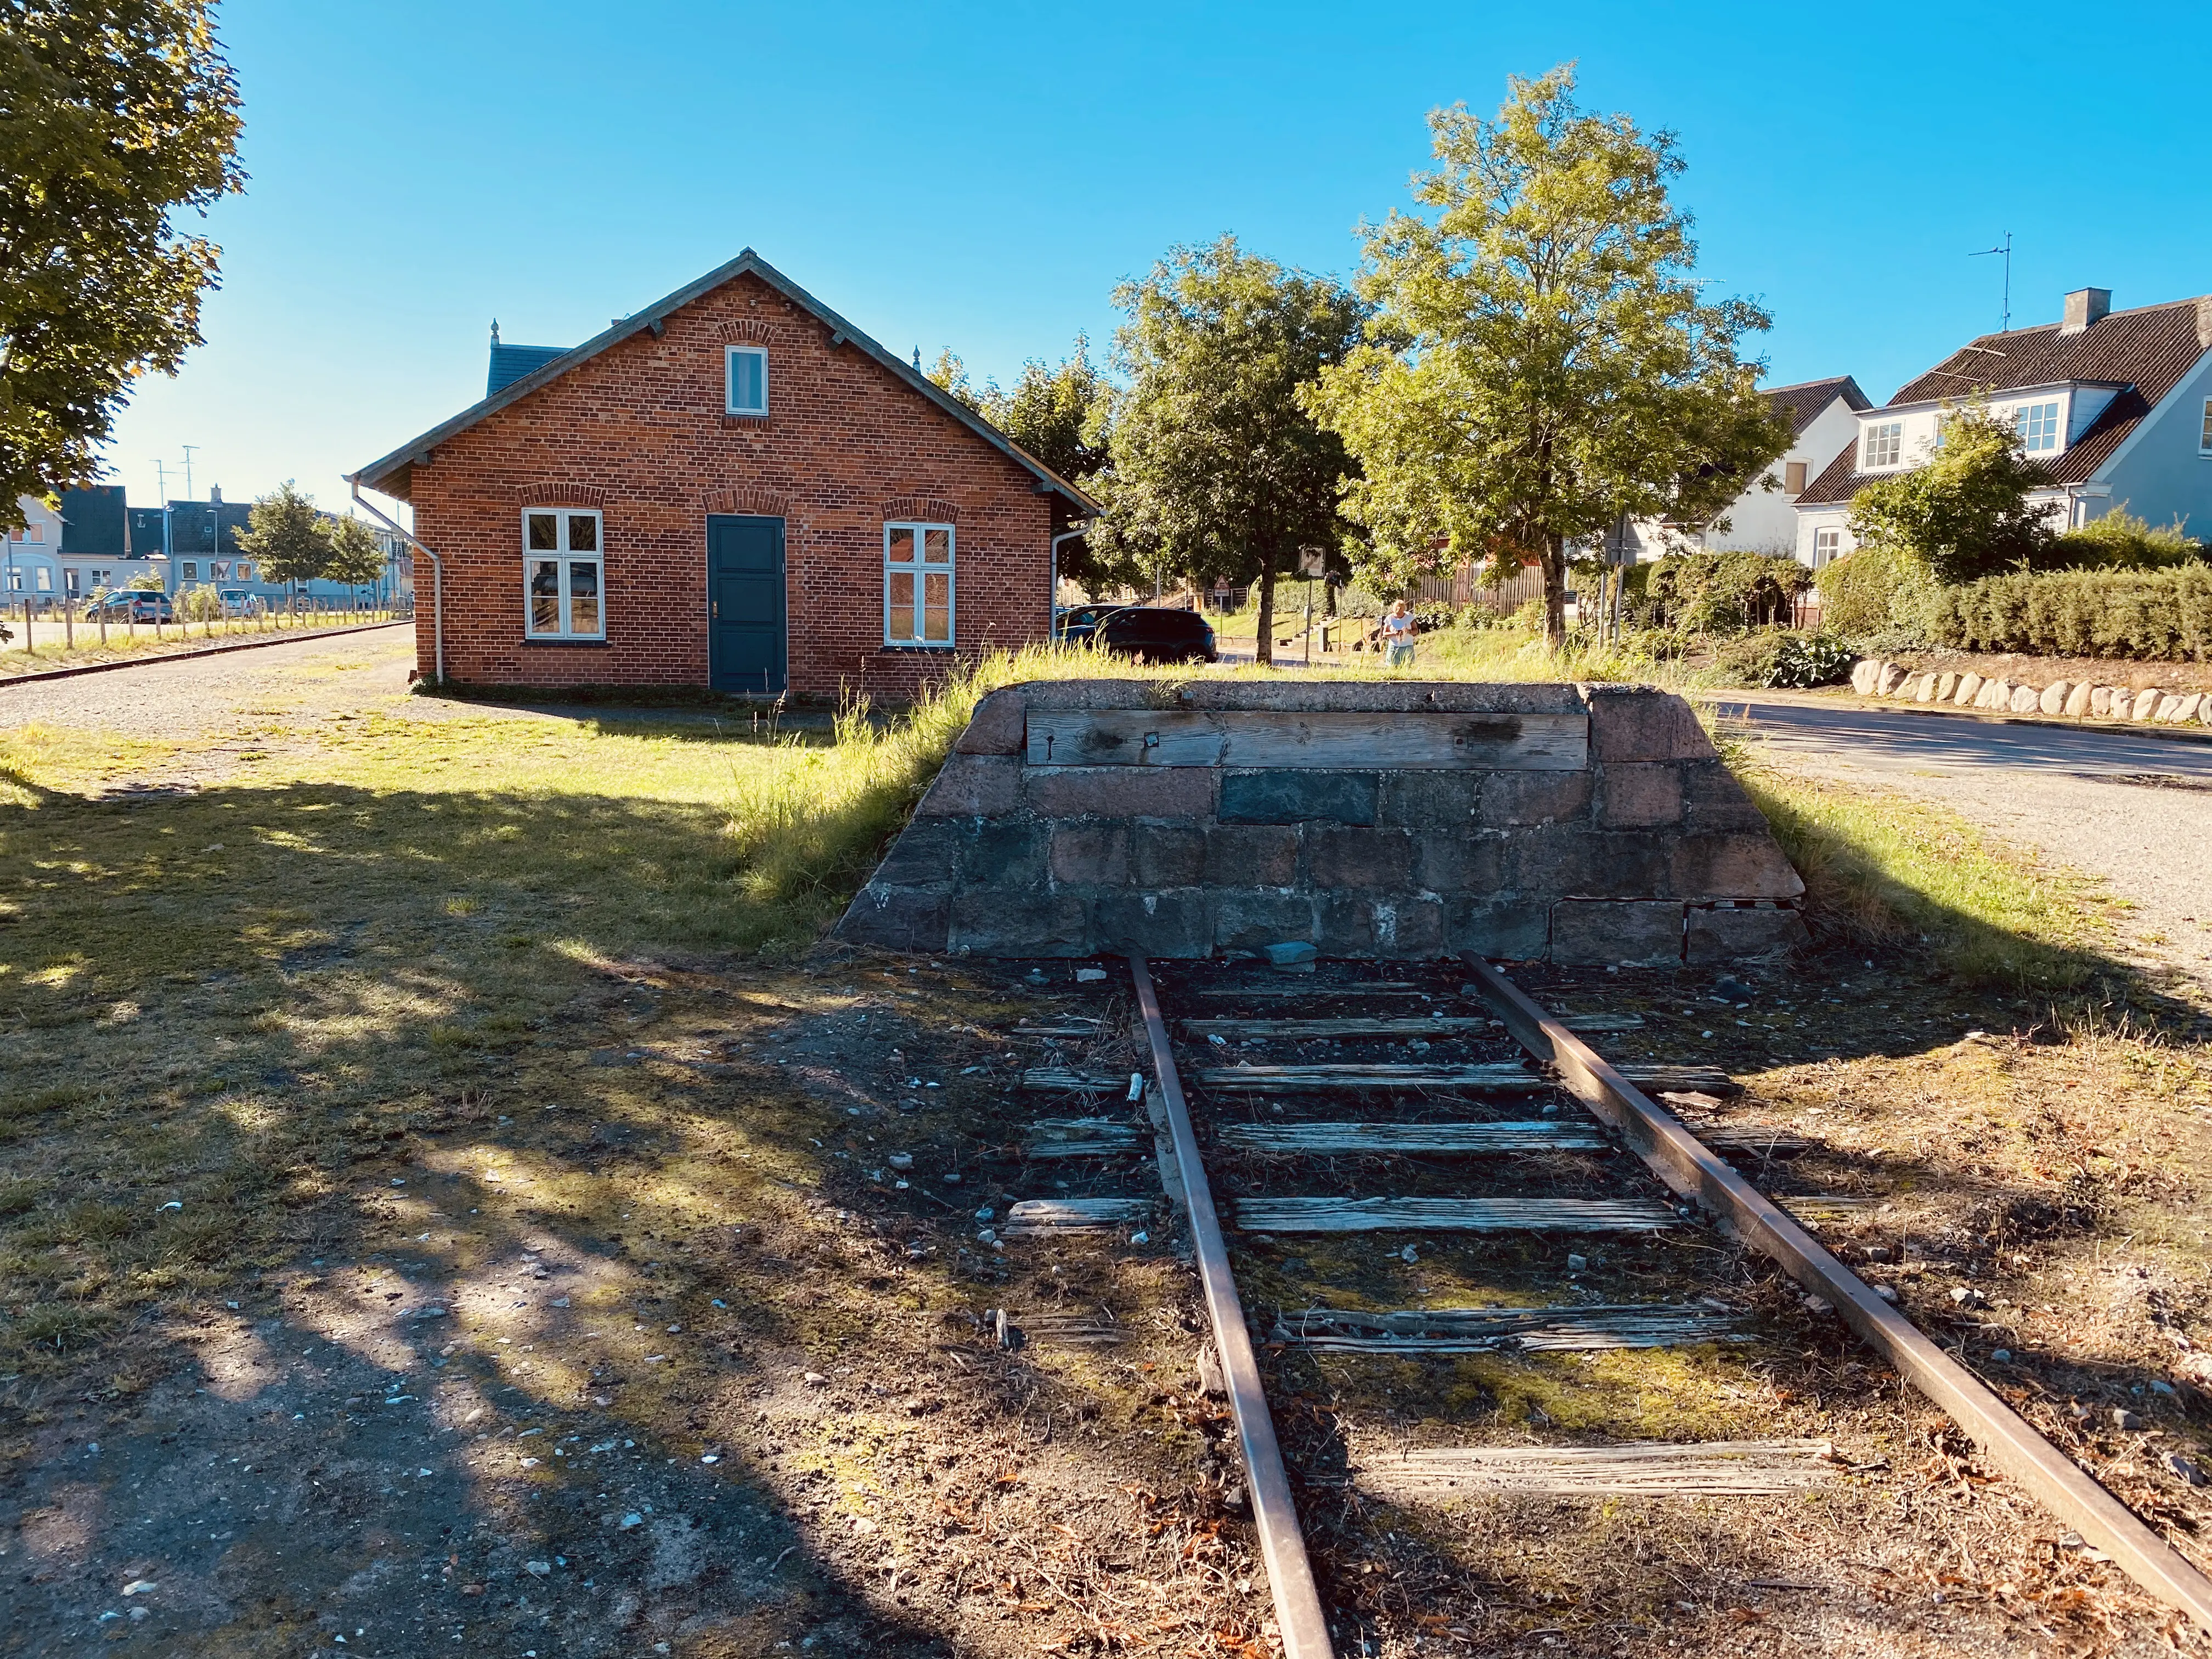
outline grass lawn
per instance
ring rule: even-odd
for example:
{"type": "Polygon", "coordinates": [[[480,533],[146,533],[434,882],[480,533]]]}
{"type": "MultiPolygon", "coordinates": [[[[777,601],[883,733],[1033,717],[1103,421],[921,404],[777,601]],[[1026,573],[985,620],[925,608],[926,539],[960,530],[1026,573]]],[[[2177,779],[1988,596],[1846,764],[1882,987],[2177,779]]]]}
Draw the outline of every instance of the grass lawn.
{"type": "MultiPolygon", "coordinates": [[[[1048,1191],[1054,1171],[1014,1157],[1025,1018],[1087,1011],[1106,1034],[1063,1058],[1127,1073],[1126,1002],[1115,989],[973,964],[877,960],[815,944],[963,721],[974,686],[902,721],[781,739],[703,713],[477,709],[367,689],[309,721],[279,699],[185,742],[17,726],[0,741],[0,1544],[34,1571],[6,1595],[25,1651],[137,1631],[166,1654],[295,1654],[343,1631],[352,1651],[725,1655],[814,1651],[1254,1653],[1267,1614],[1263,1577],[1227,1491],[1224,1414],[1189,1382],[1200,1322],[1185,1270],[1157,1243],[983,1247],[977,1212],[1048,1191]],[[1116,1346],[997,1347],[987,1315],[996,1307],[1115,1320],[1116,1346]],[[117,1589],[137,1577],[173,1587],[135,1623],[117,1589]]],[[[2206,1276],[2198,1211],[2212,1085],[2189,1013],[2140,991],[2102,955],[2109,907],[1936,814],[1882,829],[1845,793],[1753,775],[1821,902],[1822,945],[1749,1015],[1718,1018],[1700,975],[1626,975],[1598,990],[1648,1012],[1643,1045],[1668,1060],[1722,1063],[1838,1161],[1827,1176],[1895,1205],[1839,1243],[1928,1245],[1901,1293],[1933,1325],[1960,1283],[2010,1304],[2011,1337],[1944,1328],[1979,1361],[2002,1340],[2020,1353],[2000,1381],[2184,1544],[2212,1516],[2141,1442],[2065,1416],[2068,1399],[2132,1405],[2179,1447],[2212,1406],[2192,1365],[2206,1276]]],[[[1577,1565],[1609,1520],[1527,1571],[1501,1556],[1427,1602],[1492,1637],[1657,1620],[1631,1651],[1661,1650],[1675,1563],[1577,1565]]],[[[1849,1347],[1826,1340],[1753,1376],[1662,1357],[1602,1362],[1619,1423],[1792,1411],[1853,1389],[1849,1347]]],[[[2042,1617],[2081,1635],[2150,1628],[2123,1590],[2077,1564],[2042,1617]]],[[[1559,1366],[1482,1359],[1460,1393],[1558,1405],[1559,1366]]],[[[1395,1541],[1348,1517],[1324,1573],[1366,1586],[1395,1541]]],[[[1371,1587],[1358,1592],[1401,1644],[1428,1626],[1371,1587]]],[[[1899,1467],[1924,1514],[1972,1501],[1899,1467]]],[[[1301,1401],[1300,1433],[1318,1432],[1350,1397],[1301,1401]]],[[[2026,1559],[2025,1519],[1984,1553],[2026,1559]]]]}

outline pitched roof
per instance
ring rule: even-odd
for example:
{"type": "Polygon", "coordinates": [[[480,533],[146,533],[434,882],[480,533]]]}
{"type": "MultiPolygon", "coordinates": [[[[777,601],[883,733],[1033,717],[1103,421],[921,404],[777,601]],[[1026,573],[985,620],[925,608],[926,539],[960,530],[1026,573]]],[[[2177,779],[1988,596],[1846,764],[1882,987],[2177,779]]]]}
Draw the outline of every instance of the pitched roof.
{"type": "Polygon", "coordinates": [[[852,345],[1035,477],[1041,492],[1058,495],[1078,517],[1103,512],[1099,504],[1018,447],[991,422],[928,380],[918,368],[889,351],[746,248],[735,258],[670,294],[578,346],[561,352],[463,411],[360,469],[347,480],[405,501],[410,498],[412,467],[442,443],[641,331],[660,333],[667,317],[708,294],[744,276],[752,275],[830,328],[831,346],[852,345]]]}
{"type": "MultiPolygon", "coordinates": [[[[2067,335],[2057,324],[1980,337],[1899,390],[1887,408],[2066,383],[2100,383],[2124,387],[2065,451],[2041,464],[2057,485],[2092,479],[2136,426],[2194,368],[2207,349],[2199,331],[2199,310],[2212,301],[2192,299],[2108,313],[2083,330],[2067,335]]],[[[1798,499],[1801,506],[1839,504],[1850,501],[1871,477],[1856,471],[1858,448],[1855,444],[1838,457],[1798,499]]]]}
{"type": "Polygon", "coordinates": [[[1872,405],[1852,376],[1845,375],[1761,389],[1760,395],[1770,405],[1787,412],[1792,420],[1792,442],[1801,436],[1837,397],[1842,397],[1853,411],[1864,411],[1872,405]]]}
{"type": "Polygon", "coordinates": [[[569,349],[500,343],[495,337],[490,347],[486,392],[487,398],[566,353],[569,349]]]}

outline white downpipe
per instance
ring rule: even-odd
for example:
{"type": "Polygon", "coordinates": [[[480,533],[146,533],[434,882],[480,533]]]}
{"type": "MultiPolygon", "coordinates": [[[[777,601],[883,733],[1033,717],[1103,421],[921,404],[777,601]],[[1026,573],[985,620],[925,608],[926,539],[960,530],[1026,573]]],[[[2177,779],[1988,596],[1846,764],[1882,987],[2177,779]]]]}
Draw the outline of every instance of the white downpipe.
{"type": "Polygon", "coordinates": [[[1048,595],[1048,642],[1053,638],[1057,619],[1058,554],[1060,546],[1065,542],[1085,537],[1091,532],[1091,522],[1085,520],[1079,526],[1051,537],[1050,541],[1049,568],[1049,583],[1048,595]]]}
{"type": "Polygon", "coordinates": [[[442,640],[442,566],[439,556],[416,537],[363,498],[356,477],[348,477],[353,501],[401,538],[428,557],[433,566],[434,664],[437,684],[442,688],[445,681],[442,640]]]}

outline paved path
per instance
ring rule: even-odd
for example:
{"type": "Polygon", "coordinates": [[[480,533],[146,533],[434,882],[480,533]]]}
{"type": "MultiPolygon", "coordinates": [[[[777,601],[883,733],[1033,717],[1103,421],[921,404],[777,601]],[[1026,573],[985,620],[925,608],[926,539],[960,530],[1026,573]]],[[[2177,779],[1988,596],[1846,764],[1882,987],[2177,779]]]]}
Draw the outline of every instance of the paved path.
{"type": "Polygon", "coordinates": [[[2212,996],[2212,744],[2086,729],[1978,720],[1841,704],[1832,706],[1764,698],[1753,692],[1717,699],[1723,712],[1748,716],[1775,760],[1792,769],[1827,778],[1894,788],[1948,806],[2009,841],[2034,847],[2049,860],[2104,878],[2136,908],[2127,924],[2137,936],[2136,954],[2184,973],[2212,996]]]}

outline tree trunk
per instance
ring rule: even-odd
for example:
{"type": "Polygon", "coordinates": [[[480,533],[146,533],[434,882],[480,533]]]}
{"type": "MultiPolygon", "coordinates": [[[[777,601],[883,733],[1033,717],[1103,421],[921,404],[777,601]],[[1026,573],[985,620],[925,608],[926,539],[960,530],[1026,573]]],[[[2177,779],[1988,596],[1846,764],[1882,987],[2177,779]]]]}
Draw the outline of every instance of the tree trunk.
{"type": "Polygon", "coordinates": [[[1255,660],[1259,665],[1271,665],[1273,661],[1273,604],[1275,576],[1271,556],[1264,558],[1260,574],[1260,599],[1257,615],[1257,630],[1255,639],[1255,660]]]}
{"type": "Polygon", "coordinates": [[[1564,644],[1565,636],[1565,608],[1566,595],[1566,562],[1564,550],[1564,538],[1557,535],[1547,535],[1540,557],[1545,601],[1544,638],[1547,647],[1559,650],[1564,644]]]}

